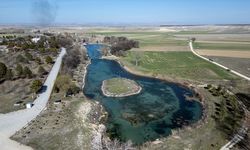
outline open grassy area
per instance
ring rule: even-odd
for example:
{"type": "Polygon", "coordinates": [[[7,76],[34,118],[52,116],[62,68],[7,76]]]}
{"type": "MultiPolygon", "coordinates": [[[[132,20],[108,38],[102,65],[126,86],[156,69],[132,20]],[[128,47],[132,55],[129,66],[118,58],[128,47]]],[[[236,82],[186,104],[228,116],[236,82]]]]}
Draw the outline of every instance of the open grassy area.
{"type": "Polygon", "coordinates": [[[135,69],[137,69],[141,71],[149,73],[156,74],[166,75],[172,77],[178,77],[188,79],[194,79],[198,80],[207,79],[226,79],[230,80],[232,79],[236,79],[238,78],[234,75],[226,71],[215,65],[205,61],[192,54],[191,52],[148,52],[140,53],[139,64],[138,66],[135,66],[135,60],[134,55],[136,55],[136,53],[135,52],[131,52],[124,58],[122,58],[122,62],[126,65],[135,69]]]}

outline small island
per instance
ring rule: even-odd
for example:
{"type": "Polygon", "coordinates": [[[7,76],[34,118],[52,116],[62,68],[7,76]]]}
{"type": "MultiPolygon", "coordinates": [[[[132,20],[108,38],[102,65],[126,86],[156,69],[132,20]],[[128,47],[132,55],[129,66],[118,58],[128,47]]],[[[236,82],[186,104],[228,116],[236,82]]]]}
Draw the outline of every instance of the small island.
{"type": "Polygon", "coordinates": [[[138,94],[140,93],[142,89],[135,81],[124,78],[111,78],[113,79],[105,80],[103,81],[102,86],[101,88],[104,95],[108,97],[124,97],[138,94]]]}

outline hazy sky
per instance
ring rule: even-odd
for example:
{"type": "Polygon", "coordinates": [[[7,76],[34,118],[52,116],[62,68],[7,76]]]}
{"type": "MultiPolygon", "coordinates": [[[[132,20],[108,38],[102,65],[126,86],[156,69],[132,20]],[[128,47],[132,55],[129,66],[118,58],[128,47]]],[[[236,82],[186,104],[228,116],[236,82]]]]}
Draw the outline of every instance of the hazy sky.
{"type": "Polygon", "coordinates": [[[0,24],[21,24],[25,23],[48,24],[91,24],[95,23],[118,24],[229,24],[250,23],[250,0],[0,0],[0,24]]]}

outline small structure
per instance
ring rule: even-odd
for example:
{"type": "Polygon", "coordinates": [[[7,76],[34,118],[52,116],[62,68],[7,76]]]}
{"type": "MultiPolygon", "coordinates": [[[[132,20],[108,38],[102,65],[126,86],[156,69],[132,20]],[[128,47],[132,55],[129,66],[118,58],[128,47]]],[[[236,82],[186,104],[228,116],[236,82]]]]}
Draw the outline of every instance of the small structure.
{"type": "Polygon", "coordinates": [[[18,101],[13,105],[15,106],[19,106],[24,102],[22,101],[18,101]]]}
{"type": "Polygon", "coordinates": [[[32,38],[31,40],[33,43],[37,43],[40,39],[40,37],[34,37],[36,38],[32,38]]]}
{"type": "Polygon", "coordinates": [[[3,52],[8,53],[9,51],[7,47],[8,46],[3,45],[1,46],[0,47],[0,51],[3,52]]]}
{"type": "Polygon", "coordinates": [[[26,103],[26,109],[28,109],[32,108],[34,104],[30,102],[31,103],[26,103]]]}
{"type": "Polygon", "coordinates": [[[53,102],[55,103],[53,104],[57,105],[61,103],[63,101],[59,100],[57,100],[53,102]]]}

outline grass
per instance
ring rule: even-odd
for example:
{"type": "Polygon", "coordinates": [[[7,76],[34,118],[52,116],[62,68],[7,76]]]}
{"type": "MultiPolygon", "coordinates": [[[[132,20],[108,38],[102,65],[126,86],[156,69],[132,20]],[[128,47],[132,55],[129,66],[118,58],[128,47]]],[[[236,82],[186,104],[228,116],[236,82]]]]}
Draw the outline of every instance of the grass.
{"type": "Polygon", "coordinates": [[[104,81],[105,83],[105,90],[106,90],[110,93],[117,95],[121,94],[134,92],[134,88],[136,85],[137,84],[133,81],[121,78],[115,78],[108,80],[104,81]]]}
{"type": "Polygon", "coordinates": [[[230,80],[232,79],[236,79],[237,77],[222,69],[215,65],[205,61],[192,54],[191,52],[145,52],[140,54],[139,66],[135,66],[134,63],[134,57],[135,53],[133,52],[129,52],[126,57],[122,58],[122,62],[126,65],[135,69],[145,72],[154,74],[158,74],[165,75],[173,77],[178,77],[188,79],[226,79],[230,80]]]}
{"type": "Polygon", "coordinates": [[[205,43],[199,42],[198,44],[197,41],[194,45],[195,48],[198,49],[219,50],[237,50],[242,51],[240,50],[248,51],[246,50],[250,51],[250,44],[238,44],[232,43],[234,44],[226,43],[205,43]]]}
{"type": "Polygon", "coordinates": [[[130,39],[132,39],[136,40],[140,42],[140,48],[147,48],[148,46],[152,47],[155,46],[159,47],[160,46],[186,46],[187,44],[188,43],[184,40],[178,40],[174,39],[174,37],[173,33],[154,32],[118,32],[120,31],[114,32],[99,32],[97,31],[89,34],[98,34],[106,36],[124,36],[130,39]]]}

